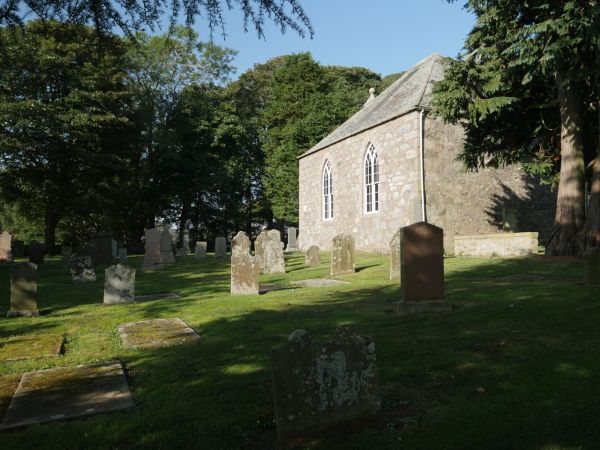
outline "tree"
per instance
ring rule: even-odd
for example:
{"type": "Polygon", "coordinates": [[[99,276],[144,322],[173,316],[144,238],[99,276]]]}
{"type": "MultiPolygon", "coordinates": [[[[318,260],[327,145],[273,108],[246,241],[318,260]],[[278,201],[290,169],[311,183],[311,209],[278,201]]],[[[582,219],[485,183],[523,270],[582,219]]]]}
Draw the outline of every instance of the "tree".
{"type": "Polygon", "coordinates": [[[181,16],[189,28],[198,16],[206,16],[211,32],[219,27],[224,35],[224,13],[226,9],[232,10],[235,3],[242,11],[245,31],[250,24],[254,27],[259,37],[264,37],[265,18],[271,19],[284,33],[289,27],[303,37],[307,31],[312,38],[313,30],[309,20],[298,0],[159,0],[153,1],[129,0],[82,1],[76,0],[3,0],[0,4],[0,26],[9,25],[23,25],[26,17],[80,24],[92,24],[100,33],[110,35],[114,28],[119,28],[130,35],[145,28],[154,31],[160,24],[161,18],[165,11],[170,11],[170,23],[173,27],[181,16]]]}
{"type": "MultiPolygon", "coordinates": [[[[594,63],[597,50],[597,27],[598,7],[594,2],[578,1],[557,2],[546,0],[527,2],[513,2],[506,0],[470,0],[467,7],[477,16],[477,23],[466,39],[464,53],[458,61],[451,62],[445,79],[434,88],[434,110],[447,121],[465,123],[466,141],[461,157],[470,168],[524,161],[528,170],[552,176],[559,172],[555,231],[545,250],[552,255],[581,255],[593,240],[587,239],[583,247],[576,242],[585,220],[585,161],[597,153],[590,148],[589,142],[597,138],[597,126],[584,127],[592,111],[586,106],[592,98],[597,105],[597,86],[592,82],[597,75],[594,63]]],[[[599,214],[594,207],[589,209],[588,217],[599,214]]]]}
{"type": "Polygon", "coordinates": [[[127,116],[124,61],[125,51],[118,38],[106,39],[100,44],[97,35],[92,29],[77,25],[53,22],[32,21],[23,28],[0,28],[5,51],[0,54],[0,181],[4,201],[18,201],[22,212],[29,217],[44,215],[44,241],[48,251],[54,247],[57,224],[70,213],[90,218],[90,211],[98,211],[98,200],[117,187],[113,183],[128,149],[120,140],[126,136],[129,123],[127,116]]]}

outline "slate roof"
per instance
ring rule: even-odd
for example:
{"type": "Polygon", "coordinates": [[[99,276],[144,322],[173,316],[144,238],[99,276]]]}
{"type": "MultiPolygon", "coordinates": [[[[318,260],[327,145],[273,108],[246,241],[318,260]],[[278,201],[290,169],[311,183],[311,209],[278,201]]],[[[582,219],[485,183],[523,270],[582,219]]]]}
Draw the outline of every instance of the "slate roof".
{"type": "Polygon", "coordinates": [[[379,95],[370,101],[349,119],[309,150],[300,156],[299,159],[323,149],[354,135],[396,118],[416,109],[428,108],[430,101],[430,93],[433,82],[441,80],[444,75],[444,56],[434,53],[407,70],[403,75],[379,95]]]}

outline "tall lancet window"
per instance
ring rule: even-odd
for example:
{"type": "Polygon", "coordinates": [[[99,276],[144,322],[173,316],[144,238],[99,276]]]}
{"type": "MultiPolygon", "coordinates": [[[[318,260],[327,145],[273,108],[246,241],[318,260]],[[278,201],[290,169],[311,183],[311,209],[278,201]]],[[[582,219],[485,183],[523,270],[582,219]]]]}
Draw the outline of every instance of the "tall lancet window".
{"type": "Polygon", "coordinates": [[[323,215],[324,219],[333,219],[333,183],[331,166],[329,162],[326,162],[323,172],[323,215]]]}
{"type": "Polygon", "coordinates": [[[379,172],[377,152],[375,150],[373,144],[369,144],[364,163],[364,189],[365,213],[371,213],[379,211],[379,172]]]}

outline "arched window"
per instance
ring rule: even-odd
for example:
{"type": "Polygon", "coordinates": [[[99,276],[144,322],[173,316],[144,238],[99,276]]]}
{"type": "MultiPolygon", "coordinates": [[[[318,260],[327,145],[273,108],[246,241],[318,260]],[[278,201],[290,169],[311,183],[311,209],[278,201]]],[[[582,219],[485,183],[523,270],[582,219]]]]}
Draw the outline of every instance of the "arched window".
{"type": "Polygon", "coordinates": [[[332,172],[330,163],[326,162],[323,172],[323,215],[324,219],[329,219],[333,218],[333,193],[332,172]]]}
{"type": "Polygon", "coordinates": [[[364,182],[365,190],[364,194],[365,208],[365,213],[371,213],[379,211],[379,178],[378,157],[373,144],[369,144],[364,164],[364,182]]]}

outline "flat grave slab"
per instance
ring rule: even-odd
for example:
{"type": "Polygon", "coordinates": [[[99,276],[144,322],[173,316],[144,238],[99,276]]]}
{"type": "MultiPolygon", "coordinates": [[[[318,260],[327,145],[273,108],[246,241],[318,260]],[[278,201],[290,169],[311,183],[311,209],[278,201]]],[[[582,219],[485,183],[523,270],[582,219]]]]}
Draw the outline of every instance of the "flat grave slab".
{"type": "Polygon", "coordinates": [[[265,283],[259,285],[259,294],[264,294],[268,292],[274,291],[285,290],[295,289],[298,287],[296,286],[285,285],[275,284],[269,284],[265,283]]]}
{"type": "Polygon", "coordinates": [[[318,278],[316,279],[311,279],[292,281],[291,284],[296,285],[303,287],[315,288],[316,287],[335,286],[351,284],[349,282],[338,280],[322,278],[318,278]]]}
{"type": "Polygon", "coordinates": [[[28,372],[23,375],[1,425],[0,430],[59,420],[69,419],[120,410],[134,406],[121,363],[115,362],[50,369],[28,372]]]}
{"type": "Polygon", "coordinates": [[[32,336],[21,336],[10,339],[0,346],[0,362],[2,362],[49,357],[55,357],[60,354],[63,341],[63,336],[59,335],[36,335],[32,336]]]}
{"type": "Polygon", "coordinates": [[[157,319],[123,324],[118,327],[118,331],[125,347],[139,349],[167,347],[201,339],[199,335],[184,322],[178,318],[171,318],[169,319],[157,319]]]}
{"type": "Polygon", "coordinates": [[[175,293],[170,292],[168,293],[162,293],[142,295],[136,295],[134,298],[134,302],[140,302],[153,300],[168,299],[177,299],[181,298],[181,296],[175,293]]]}
{"type": "Polygon", "coordinates": [[[21,374],[11,375],[0,377],[0,422],[3,417],[5,412],[8,408],[10,404],[12,398],[19,384],[21,374]]]}

